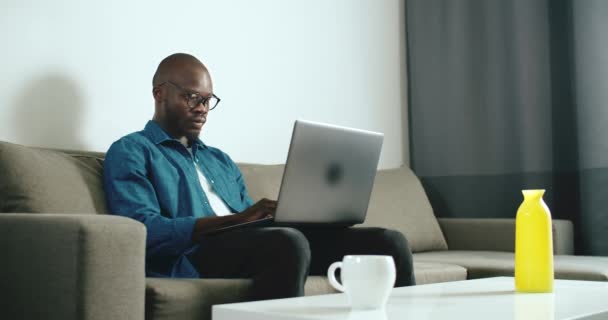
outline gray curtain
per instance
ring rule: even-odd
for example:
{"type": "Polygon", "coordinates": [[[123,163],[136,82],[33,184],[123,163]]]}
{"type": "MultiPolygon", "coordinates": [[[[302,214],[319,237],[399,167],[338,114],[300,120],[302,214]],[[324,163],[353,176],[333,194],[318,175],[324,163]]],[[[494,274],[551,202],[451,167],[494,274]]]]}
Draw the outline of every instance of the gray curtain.
{"type": "Polygon", "coordinates": [[[521,189],[542,188],[547,190],[545,198],[554,218],[570,219],[575,223],[576,245],[578,254],[608,255],[608,120],[608,0],[406,0],[408,46],[410,151],[412,168],[420,176],[437,215],[445,217],[514,217],[522,200],[521,189]]]}

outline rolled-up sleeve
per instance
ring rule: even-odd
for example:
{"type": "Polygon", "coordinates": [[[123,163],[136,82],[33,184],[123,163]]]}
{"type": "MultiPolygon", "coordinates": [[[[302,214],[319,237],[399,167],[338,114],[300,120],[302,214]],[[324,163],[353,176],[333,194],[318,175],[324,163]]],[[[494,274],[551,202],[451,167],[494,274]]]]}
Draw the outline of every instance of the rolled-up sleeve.
{"type": "Polygon", "coordinates": [[[161,210],[154,187],[149,178],[147,167],[145,146],[128,139],[121,139],[113,144],[107,152],[104,164],[104,187],[106,194],[107,205],[113,214],[129,217],[144,223],[147,229],[147,255],[179,255],[193,245],[191,239],[196,217],[179,217],[175,218],[163,216],[161,210]]]}

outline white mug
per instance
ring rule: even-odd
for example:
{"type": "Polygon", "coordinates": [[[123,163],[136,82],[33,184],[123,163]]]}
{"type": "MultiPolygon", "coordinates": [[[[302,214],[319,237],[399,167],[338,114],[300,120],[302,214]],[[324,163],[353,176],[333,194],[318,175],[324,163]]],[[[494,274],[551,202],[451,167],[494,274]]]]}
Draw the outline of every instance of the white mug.
{"type": "Polygon", "coordinates": [[[352,309],[370,309],[383,308],[387,301],[395,282],[396,274],[394,261],[392,256],[370,255],[348,255],[343,258],[342,262],[335,262],[331,264],[328,270],[328,278],[331,285],[336,289],[347,294],[351,302],[352,309]],[[337,281],[335,275],[335,271],[341,267],[341,275],[342,285],[337,281]]]}

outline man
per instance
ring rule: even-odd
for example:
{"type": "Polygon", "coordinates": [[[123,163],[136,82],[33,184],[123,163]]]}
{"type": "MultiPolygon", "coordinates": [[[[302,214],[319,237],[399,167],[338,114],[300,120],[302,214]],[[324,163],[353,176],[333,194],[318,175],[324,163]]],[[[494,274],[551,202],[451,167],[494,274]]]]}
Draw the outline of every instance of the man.
{"type": "Polygon", "coordinates": [[[185,54],[175,54],[163,59],[153,77],[154,117],[146,125],[144,130],[130,134],[116,141],[107,152],[104,167],[104,186],[110,211],[115,214],[130,217],[144,223],[147,228],[146,274],[153,277],[253,278],[253,299],[269,299],[303,295],[304,283],[308,274],[324,274],[331,262],[341,260],[345,254],[388,254],[394,257],[397,270],[396,286],[414,285],[411,253],[404,236],[399,232],[378,228],[321,228],[317,229],[269,228],[248,228],[210,235],[204,234],[221,226],[256,220],[275,213],[276,201],[263,199],[254,204],[248,195],[241,173],[230,157],[218,149],[206,145],[198,138],[211,110],[217,106],[220,100],[214,93],[210,75],[206,67],[195,57],[185,54]]]}

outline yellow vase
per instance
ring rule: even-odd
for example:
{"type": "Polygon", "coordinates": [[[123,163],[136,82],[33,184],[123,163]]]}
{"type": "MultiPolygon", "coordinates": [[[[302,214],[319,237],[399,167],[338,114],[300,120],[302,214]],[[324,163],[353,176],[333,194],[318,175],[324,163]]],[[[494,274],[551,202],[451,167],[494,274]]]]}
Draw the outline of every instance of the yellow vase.
{"type": "Polygon", "coordinates": [[[517,211],[516,222],[515,267],[515,284],[517,292],[535,292],[540,293],[553,292],[553,282],[554,278],[553,259],[552,226],[550,211],[542,199],[545,190],[523,190],[524,200],[517,211]]]}

